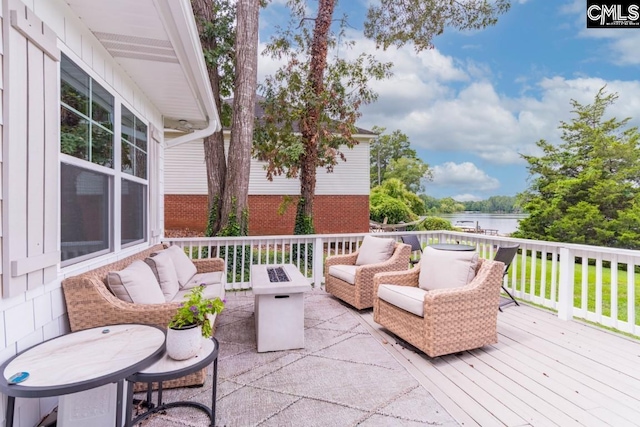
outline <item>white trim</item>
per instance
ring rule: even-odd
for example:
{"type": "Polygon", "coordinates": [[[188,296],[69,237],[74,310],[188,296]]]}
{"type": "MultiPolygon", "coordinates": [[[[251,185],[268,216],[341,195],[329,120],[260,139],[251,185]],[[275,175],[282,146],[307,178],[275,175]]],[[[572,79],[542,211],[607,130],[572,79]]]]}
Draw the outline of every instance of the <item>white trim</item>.
{"type": "MultiPolygon", "coordinates": [[[[66,46],[61,50],[74,64],[104,88],[114,99],[113,116],[113,168],[107,167],[79,158],[59,152],[58,164],[65,163],[92,172],[107,176],[109,185],[108,193],[109,201],[108,224],[109,222],[108,249],[99,251],[60,262],[62,267],[74,265],[85,260],[93,259],[107,254],[118,253],[123,249],[142,244],[149,244],[152,238],[150,226],[151,222],[150,184],[150,166],[152,162],[158,162],[160,158],[153,158],[150,151],[152,122],[119,93],[115,88],[95,73],[93,69],[66,46]],[[145,179],[123,172],[121,158],[121,142],[122,108],[123,104],[139,120],[147,126],[147,178],[145,179]],[[122,192],[121,187],[122,179],[142,185],[146,188],[145,195],[145,239],[122,244],[121,201],[122,192]]],[[[60,236],[58,249],[62,249],[62,240],[60,236]]],[[[59,209],[62,209],[62,200],[59,200],[59,209]]],[[[58,73],[58,80],[60,83],[60,73],[58,73]]]]}
{"type": "Polygon", "coordinates": [[[201,44],[192,9],[189,0],[154,0],[154,3],[174,48],[177,57],[182,65],[193,92],[206,113],[209,125],[204,129],[179,137],[172,141],[172,147],[194,139],[206,137],[221,129],[219,116],[214,99],[201,44]],[[178,18],[180,18],[179,23],[184,25],[178,25],[178,18]]]}

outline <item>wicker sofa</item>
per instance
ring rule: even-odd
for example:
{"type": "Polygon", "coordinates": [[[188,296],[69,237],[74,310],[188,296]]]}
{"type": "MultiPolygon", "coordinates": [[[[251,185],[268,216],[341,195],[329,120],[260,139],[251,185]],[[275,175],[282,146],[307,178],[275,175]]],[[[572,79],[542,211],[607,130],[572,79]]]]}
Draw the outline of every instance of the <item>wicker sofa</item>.
{"type": "MultiPolygon", "coordinates": [[[[133,323],[153,325],[165,328],[181,302],[173,302],[158,304],[138,304],[126,302],[116,297],[109,289],[107,285],[107,276],[110,271],[120,271],[136,260],[143,260],[152,254],[165,249],[165,245],[156,245],[143,251],[118,261],[63,280],[62,285],[71,331],[77,331],[107,325],[133,323]]],[[[174,380],[168,381],[163,384],[164,388],[178,387],[204,384],[206,372],[203,370],[188,376],[174,380]]],[[[224,260],[217,258],[193,260],[198,273],[224,271],[225,267],[224,260]]]]}
{"type": "Polygon", "coordinates": [[[502,262],[479,259],[476,268],[475,278],[465,286],[456,288],[431,290],[424,293],[422,301],[424,312],[422,317],[398,307],[378,297],[379,287],[384,284],[417,287],[420,273],[420,265],[410,270],[399,272],[390,272],[377,274],[374,279],[374,289],[373,316],[375,321],[399,337],[432,357],[473,349],[497,342],[497,318],[504,267],[502,262]]]}
{"type": "Polygon", "coordinates": [[[362,265],[355,268],[355,277],[353,283],[350,283],[329,273],[332,266],[345,265],[355,266],[360,250],[344,255],[336,255],[328,257],[325,261],[325,290],[329,293],[360,310],[373,307],[374,286],[373,288],[375,274],[383,272],[404,270],[408,269],[412,246],[396,242],[394,251],[391,257],[383,262],[374,264],[362,265]]]}

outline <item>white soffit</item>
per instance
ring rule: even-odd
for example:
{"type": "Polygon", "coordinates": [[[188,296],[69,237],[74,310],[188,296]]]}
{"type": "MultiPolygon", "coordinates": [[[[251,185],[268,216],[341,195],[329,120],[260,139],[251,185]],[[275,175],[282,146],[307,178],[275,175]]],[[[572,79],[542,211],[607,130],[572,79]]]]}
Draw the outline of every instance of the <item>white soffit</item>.
{"type": "Polygon", "coordinates": [[[162,113],[165,119],[165,125],[186,120],[193,129],[213,128],[212,133],[219,125],[219,117],[213,98],[195,22],[189,0],[66,0],[71,8],[125,71],[162,113]]]}

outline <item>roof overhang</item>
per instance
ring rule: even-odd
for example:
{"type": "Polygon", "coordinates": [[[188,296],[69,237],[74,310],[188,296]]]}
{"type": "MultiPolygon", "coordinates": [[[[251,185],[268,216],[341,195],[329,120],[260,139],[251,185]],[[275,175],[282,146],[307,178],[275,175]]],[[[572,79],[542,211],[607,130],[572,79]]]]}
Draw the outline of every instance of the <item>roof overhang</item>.
{"type": "Polygon", "coordinates": [[[192,8],[189,0],[66,0],[72,10],[84,23],[109,53],[160,111],[164,118],[164,127],[196,132],[185,135],[185,137],[202,138],[220,129],[220,119],[215,105],[192,8]]]}

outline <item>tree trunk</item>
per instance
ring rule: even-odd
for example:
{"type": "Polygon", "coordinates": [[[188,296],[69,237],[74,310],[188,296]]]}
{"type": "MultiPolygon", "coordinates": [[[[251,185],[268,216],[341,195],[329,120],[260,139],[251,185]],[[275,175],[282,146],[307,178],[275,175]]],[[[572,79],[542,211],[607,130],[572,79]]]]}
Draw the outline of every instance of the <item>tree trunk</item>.
{"type": "MultiPolygon", "coordinates": [[[[206,229],[206,235],[211,236],[217,234],[220,228],[222,197],[224,193],[226,170],[226,161],[224,151],[224,140],[223,131],[221,130],[205,138],[203,142],[207,177],[209,218],[206,229]]],[[[207,37],[203,27],[205,22],[213,22],[216,18],[211,0],[192,0],[192,5],[203,50],[216,50],[217,44],[214,37],[207,37]]],[[[220,77],[217,66],[206,61],[208,73],[214,99],[216,103],[217,111],[221,112],[220,85],[220,77]]]]}
{"type": "Polygon", "coordinates": [[[316,183],[316,171],[318,159],[318,152],[319,134],[318,123],[323,106],[320,98],[324,89],[324,72],[326,67],[328,46],[327,40],[332,20],[336,0],[319,0],[318,13],[315,24],[311,49],[311,56],[309,74],[309,80],[314,97],[306,105],[307,113],[301,122],[301,130],[305,151],[302,156],[300,173],[301,195],[296,223],[296,230],[298,225],[304,223],[309,223],[310,229],[306,233],[313,233],[313,206],[316,183]]]}
{"type": "Polygon", "coordinates": [[[259,0],[237,0],[237,19],[235,49],[236,73],[230,145],[229,149],[227,174],[226,178],[221,217],[221,233],[229,235],[246,235],[248,231],[248,195],[249,179],[254,123],[257,80],[258,44],[258,21],[260,4],[259,0]]]}

